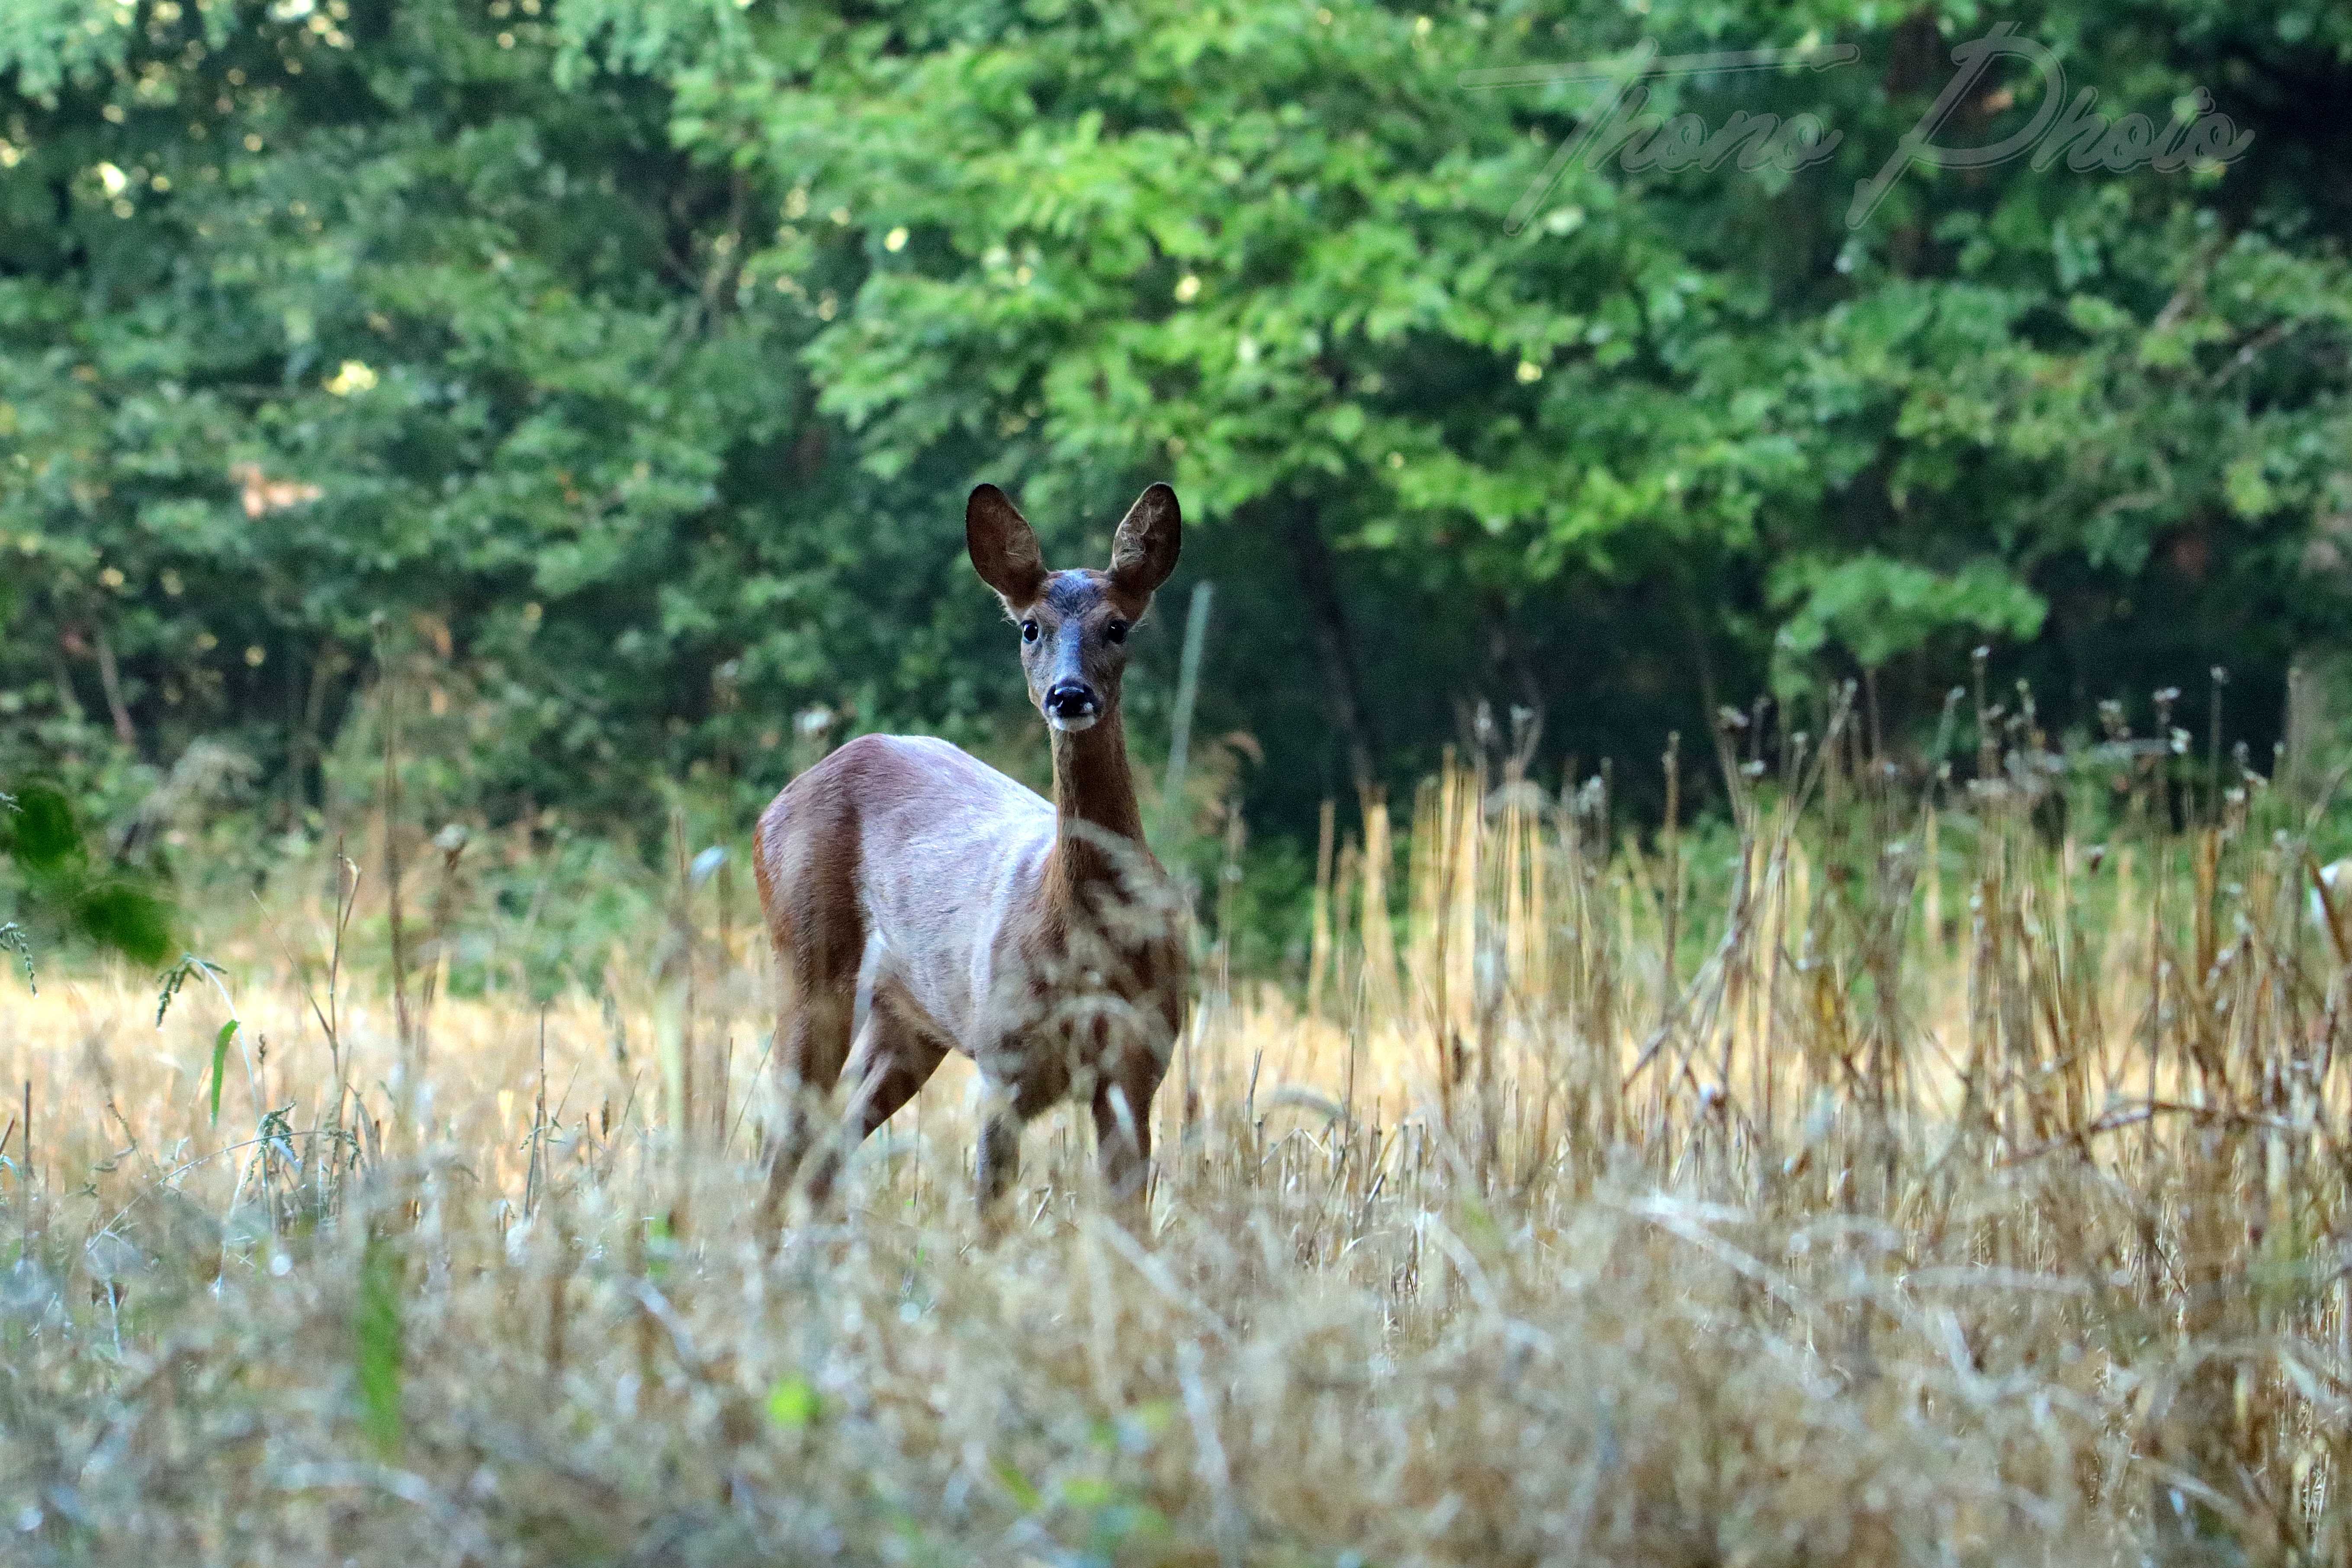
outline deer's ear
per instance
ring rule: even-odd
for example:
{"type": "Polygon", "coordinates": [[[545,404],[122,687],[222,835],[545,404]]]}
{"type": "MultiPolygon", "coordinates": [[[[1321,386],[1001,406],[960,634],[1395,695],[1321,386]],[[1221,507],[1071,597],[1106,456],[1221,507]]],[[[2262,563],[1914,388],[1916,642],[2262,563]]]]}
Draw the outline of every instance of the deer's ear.
{"type": "Polygon", "coordinates": [[[1173,572],[1181,551],[1181,525],[1179,503],[1172,488],[1163,482],[1152,484],[1139,497],[1117,530],[1108,574],[1119,589],[1139,596],[1147,596],[1160,587],[1173,572]]]}
{"type": "Polygon", "coordinates": [[[1034,602],[1041,591],[1046,575],[1038,542],[1030,525],[1003,492],[993,485],[982,483],[972,491],[967,503],[966,531],[968,552],[978,575],[1012,605],[1024,605],[1034,602]]]}

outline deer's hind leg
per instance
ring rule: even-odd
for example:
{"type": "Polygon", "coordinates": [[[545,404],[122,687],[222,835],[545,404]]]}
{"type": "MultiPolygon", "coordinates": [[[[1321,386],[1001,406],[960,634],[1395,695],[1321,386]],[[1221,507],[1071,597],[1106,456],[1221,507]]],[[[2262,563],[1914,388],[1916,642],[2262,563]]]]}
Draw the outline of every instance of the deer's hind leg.
{"type": "Polygon", "coordinates": [[[769,1146],[769,1206],[773,1218],[833,1116],[832,1098],[850,1056],[859,975],[866,946],[866,925],[848,854],[838,851],[842,836],[824,834],[818,822],[786,822],[775,806],[762,827],[760,858],[763,900],[784,986],[773,1047],[782,1116],[769,1146]]]}
{"type": "Polygon", "coordinates": [[[820,1154],[807,1183],[813,1202],[824,1203],[828,1197],[843,1160],[919,1091],[948,1054],[948,1044],[898,981],[884,978],[872,984],[863,1024],[859,1028],[840,1081],[849,1089],[849,1100],[835,1138],[820,1154]]]}

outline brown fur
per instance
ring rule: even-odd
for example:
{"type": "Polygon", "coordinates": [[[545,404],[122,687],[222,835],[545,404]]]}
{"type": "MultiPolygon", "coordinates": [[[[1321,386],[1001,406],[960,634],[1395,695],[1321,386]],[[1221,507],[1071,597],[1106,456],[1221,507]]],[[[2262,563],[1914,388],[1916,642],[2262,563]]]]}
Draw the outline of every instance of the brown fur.
{"type": "Polygon", "coordinates": [[[976,1171],[982,1207],[989,1209],[1014,1178],[1020,1125],[1056,1101],[1075,1095],[1091,1105],[1107,1186],[1120,1200],[1140,1199],[1148,1173],[1150,1104],[1181,1026],[1189,978],[1180,906],[1142,836],[1118,707],[1125,627],[1141,619],[1175,562],[1181,530],[1173,491],[1154,485],[1122,522],[1109,571],[1046,572],[1028,524],[994,487],[981,487],[967,511],[969,552],[1019,626],[1032,697],[1054,723],[1052,803],[941,740],[874,735],[852,741],[785,788],[760,818],[754,860],[761,898],[786,985],[774,1048],[786,1103],[772,1152],[772,1195],[779,1201],[803,1169],[813,1199],[828,1194],[840,1157],[913,1096],[951,1048],[974,1059],[988,1091],[976,1171]],[[842,1092],[838,1137],[819,1150],[823,1096],[842,1092]]]}

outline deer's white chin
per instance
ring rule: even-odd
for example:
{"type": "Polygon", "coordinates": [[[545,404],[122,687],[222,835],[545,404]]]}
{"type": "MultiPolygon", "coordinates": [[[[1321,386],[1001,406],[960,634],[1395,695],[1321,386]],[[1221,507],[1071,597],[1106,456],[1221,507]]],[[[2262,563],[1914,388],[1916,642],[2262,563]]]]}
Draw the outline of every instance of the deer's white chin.
{"type": "Polygon", "coordinates": [[[1049,727],[1055,731],[1066,733],[1077,733],[1092,728],[1098,721],[1099,714],[1089,714],[1074,719],[1055,715],[1048,715],[1049,727]]]}

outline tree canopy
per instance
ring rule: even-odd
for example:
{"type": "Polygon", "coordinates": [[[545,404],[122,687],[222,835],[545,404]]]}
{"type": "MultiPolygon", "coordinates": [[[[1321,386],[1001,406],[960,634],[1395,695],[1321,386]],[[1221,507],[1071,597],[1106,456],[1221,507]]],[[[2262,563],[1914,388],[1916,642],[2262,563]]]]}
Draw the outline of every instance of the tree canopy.
{"type": "MultiPolygon", "coordinates": [[[[1063,560],[1088,559],[1143,482],[1172,479],[1194,526],[1171,597],[1216,582],[1202,722],[1255,738],[1249,804],[1267,826],[1304,830],[1321,797],[1410,780],[1461,733],[1467,700],[1542,711],[1548,758],[1644,757],[1720,704],[1869,671],[1890,735],[1928,721],[1979,641],[2062,717],[2228,665],[2259,731],[2293,657],[2344,636],[2352,516],[2347,399],[2352,173],[2352,13],[2313,0],[1882,7],[1871,0],[1388,6],[959,0],[824,7],[765,0],[37,0],[0,37],[0,736],[9,772],[168,764],[199,737],[240,747],[299,827],[338,728],[385,659],[418,651],[469,712],[478,807],[554,803],[625,821],[663,780],[701,772],[751,802],[789,773],[798,714],[985,741],[1024,733],[1010,645],[961,556],[961,497],[982,478],[1013,489],[1063,560]],[[1857,224],[1856,200],[1955,79],[1954,49],[2003,24],[2048,50],[2099,128],[1979,168],[1905,168],[1857,224]],[[2159,131],[2208,107],[2242,133],[2236,155],[2132,164],[2131,112],[2159,131]],[[1759,168],[1675,149],[1738,115],[1795,127],[1759,168]],[[1767,47],[1797,53],[1770,69],[1655,70],[1654,58],[1767,47]],[[1552,166],[1638,77],[1612,147],[1552,166]],[[1613,63],[1607,81],[1531,68],[1613,63]]],[[[2011,60],[1953,107],[1943,145],[1987,145],[2032,119],[2045,88],[2011,60]]],[[[1130,697],[1156,736],[1181,617],[1165,605],[1130,697]]]]}

